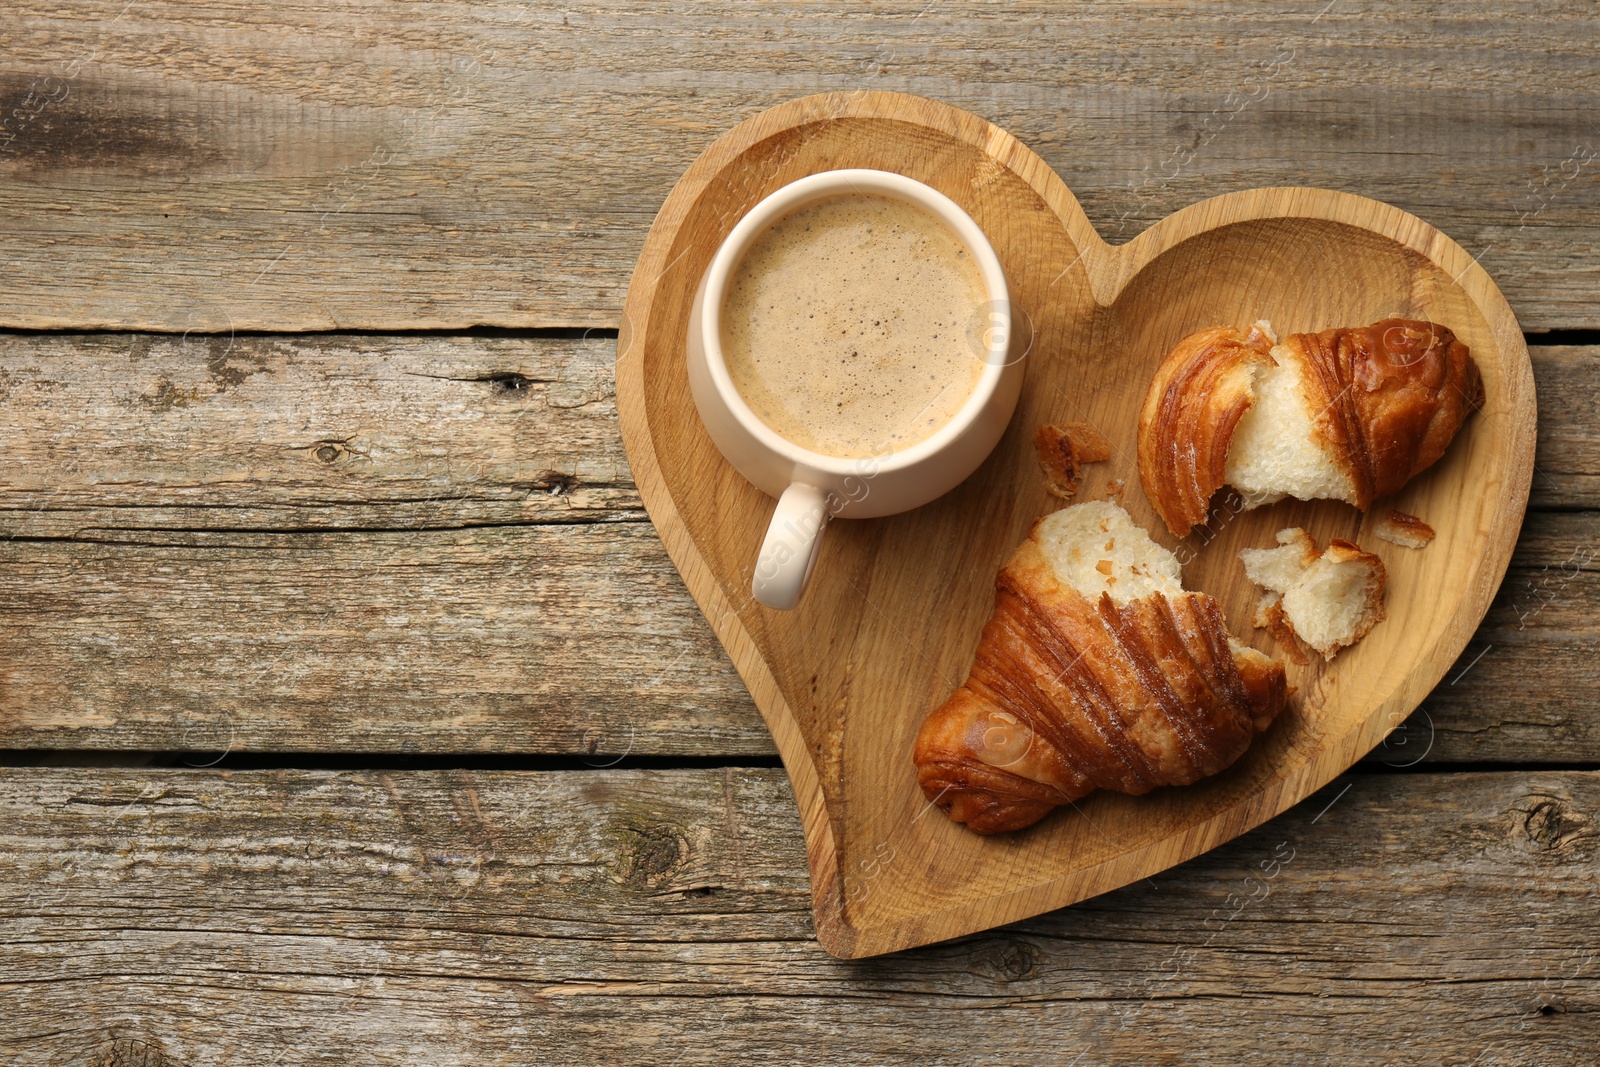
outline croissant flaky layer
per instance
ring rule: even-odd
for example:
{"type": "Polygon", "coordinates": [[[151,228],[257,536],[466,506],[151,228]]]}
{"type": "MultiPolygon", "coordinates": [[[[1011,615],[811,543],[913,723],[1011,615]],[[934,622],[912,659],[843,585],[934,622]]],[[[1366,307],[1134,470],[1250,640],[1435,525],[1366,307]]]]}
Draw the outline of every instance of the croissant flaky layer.
{"type": "Polygon", "coordinates": [[[1169,527],[1181,536],[1205,519],[1211,498],[1225,483],[1226,461],[1236,427],[1254,402],[1254,381],[1258,370],[1272,365],[1273,337],[1265,324],[1257,324],[1246,334],[1231,326],[1209,328],[1184,337],[1163,362],[1146,394],[1138,429],[1138,463],[1145,492],[1169,527]]]}
{"type": "Polygon", "coordinates": [[[1442,456],[1470,413],[1484,404],[1483,381],[1467,347],[1447,328],[1431,322],[1389,318],[1373,324],[1292,335],[1273,345],[1269,326],[1260,322],[1246,334],[1230,326],[1203,330],[1181,340],[1160,366],[1149,387],[1139,426],[1139,470],[1146,493],[1170,529],[1180,537],[1205,519],[1211,495],[1224,484],[1234,485],[1252,505],[1288,495],[1303,499],[1340,498],[1362,509],[1395,492],[1442,456]]]}
{"type": "MultiPolygon", "coordinates": [[[[1139,795],[1159,786],[1188,784],[1231,765],[1284,707],[1288,690],[1282,665],[1230,639],[1220,608],[1210,596],[1182,591],[1173,578],[1148,582],[1148,563],[1093,559],[1116,554],[1110,544],[1130,531],[1107,524],[1104,537],[1087,544],[1053,545],[1041,533],[1042,520],[997,576],[996,608],[980,639],[975,661],[966,682],[924,721],[913,753],[923,791],[930,801],[980,834],[1013,831],[1032,825],[1051,810],[1101,788],[1139,795]],[[1096,599],[1086,595],[1062,574],[1078,562],[1113,580],[1096,599]],[[1118,578],[1128,585],[1167,586],[1130,599],[1114,597],[1118,578]],[[1073,562],[1062,555],[1073,551],[1089,555],[1073,562]]],[[[1078,507],[1111,509],[1115,506],[1099,502],[1078,507]]]]}

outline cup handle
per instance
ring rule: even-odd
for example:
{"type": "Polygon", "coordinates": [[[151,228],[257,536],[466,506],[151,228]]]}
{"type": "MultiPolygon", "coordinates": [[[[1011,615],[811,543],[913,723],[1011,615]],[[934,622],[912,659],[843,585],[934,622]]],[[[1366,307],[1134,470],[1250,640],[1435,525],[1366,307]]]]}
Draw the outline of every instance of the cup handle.
{"type": "Polygon", "coordinates": [[[791,610],[796,607],[807,586],[818,554],[823,530],[830,516],[824,491],[808,484],[794,483],[787,488],[779,499],[762,544],[751,585],[752,594],[757,602],[777,610],[791,610]]]}

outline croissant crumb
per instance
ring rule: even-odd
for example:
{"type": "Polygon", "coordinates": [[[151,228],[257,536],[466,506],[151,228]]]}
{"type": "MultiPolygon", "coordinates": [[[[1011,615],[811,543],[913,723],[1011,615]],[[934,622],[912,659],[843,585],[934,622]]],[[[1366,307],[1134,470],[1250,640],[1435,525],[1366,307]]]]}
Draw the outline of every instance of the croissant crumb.
{"type": "Polygon", "coordinates": [[[1108,460],[1112,451],[1109,442],[1094,426],[1085,422],[1040,425],[1035,433],[1034,444],[1039,463],[1045,477],[1047,491],[1059,499],[1070,499],[1076,494],[1078,481],[1083,464],[1108,460]]]}
{"type": "Polygon", "coordinates": [[[1265,590],[1253,620],[1256,626],[1268,629],[1294,653],[1302,642],[1327,659],[1360,640],[1385,616],[1383,601],[1387,578],[1382,560],[1346,540],[1333,539],[1325,551],[1317,551],[1314,540],[1304,530],[1293,528],[1278,532],[1278,548],[1242,550],[1239,555],[1248,579],[1265,590]]]}
{"type": "Polygon", "coordinates": [[[1431,526],[1417,516],[1391,509],[1378,523],[1375,528],[1375,535],[1381,539],[1400,546],[1415,549],[1426,547],[1435,538],[1435,532],[1431,526]]]}

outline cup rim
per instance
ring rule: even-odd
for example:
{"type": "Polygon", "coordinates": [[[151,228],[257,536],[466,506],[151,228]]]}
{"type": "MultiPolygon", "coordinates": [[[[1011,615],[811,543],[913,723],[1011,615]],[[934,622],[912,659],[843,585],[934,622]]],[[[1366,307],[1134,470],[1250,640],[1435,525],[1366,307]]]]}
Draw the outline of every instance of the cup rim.
{"type": "Polygon", "coordinates": [[[933,457],[966,433],[979,419],[998,388],[1006,370],[1013,324],[1008,283],[992,245],[973,219],[950,198],[922,182],[895,172],[865,168],[849,168],[818,172],[782,186],[762,199],[739,220],[718,248],[707,271],[700,326],[702,346],[709,375],[724,404],[746,432],[765,447],[806,468],[841,477],[861,473],[862,464],[871,464],[875,474],[910,467],[933,457]],[[725,362],[721,341],[721,314],[732,273],[756,238],[783,216],[814,201],[849,192],[885,195],[905,201],[934,215],[954,233],[978,263],[995,326],[988,330],[991,339],[983,358],[986,365],[961,407],[934,433],[908,447],[879,455],[837,456],[810,450],[783,437],[755,414],[732,381],[725,362]]]}

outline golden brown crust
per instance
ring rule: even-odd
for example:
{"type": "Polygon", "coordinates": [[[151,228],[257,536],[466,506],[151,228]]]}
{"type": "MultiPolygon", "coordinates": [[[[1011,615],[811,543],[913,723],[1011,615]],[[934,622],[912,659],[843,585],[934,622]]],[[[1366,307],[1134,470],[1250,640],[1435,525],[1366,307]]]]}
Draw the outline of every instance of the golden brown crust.
{"type": "Polygon", "coordinates": [[[1283,665],[1253,649],[1248,649],[1253,655],[1238,655],[1234,657],[1247,698],[1247,703],[1253,710],[1253,724],[1257,733],[1265,731],[1278,713],[1286,706],[1288,697],[1295,691],[1295,687],[1289,685],[1283,665]]]}
{"type": "Polygon", "coordinates": [[[1095,604],[1058,578],[1032,535],[998,574],[995,611],[982,634],[973,667],[965,683],[923,722],[914,751],[920,783],[928,799],[980,834],[1013,831],[1031,825],[1052,809],[1101,788],[1139,795],[1159,786],[1188,784],[1229,766],[1284,707],[1288,690],[1282,666],[1252,651],[1234,653],[1219,606],[1206,594],[1152,595],[1118,606],[1105,594],[1095,604]]]}
{"type": "Polygon", "coordinates": [[[1383,540],[1405,547],[1417,549],[1425,547],[1435,538],[1435,530],[1419,517],[1390,508],[1387,514],[1375,527],[1376,536],[1383,540]]]}
{"type": "MultiPolygon", "coordinates": [[[[1441,457],[1469,415],[1484,403],[1483,382],[1468,349],[1448,328],[1431,322],[1391,318],[1363,327],[1346,327],[1286,337],[1282,343],[1300,354],[1306,371],[1300,385],[1316,430],[1335,462],[1349,475],[1361,510],[1394,492],[1441,457]]],[[[1180,538],[1205,519],[1211,496],[1224,484],[1228,450],[1240,419],[1253,403],[1253,367],[1272,362],[1267,334],[1256,328],[1247,336],[1232,327],[1216,327],[1187,336],[1168,354],[1149,386],[1139,425],[1138,467],[1146,495],[1173,533],[1180,538]]]]}
{"type": "Polygon", "coordinates": [[[1448,328],[1431,322],[1389,318],[1365,327],[1349,327],[1289,336],[1284,343],[1300,350],[1311,373],[1303,382],[1316,427],[1355,484],[1358,507],[1367,511],[1373,501],[1392,494],[1441,457],[1469,414],[1484,404],[1482,377],[1467,348],[1448,328]]]}
{"type": "Polygon", "coordinates": [[[1112,451],[1109,442],[1093,425],[1084,422],[1039,425],[1034,436],[1035,450],[1046,481],[1046,489],[1052,495],[1061,499],[1069,499],[1076,494],[1078,477],[1084,464],[1108,460],[1112,451]]]}
{"type": "Polygon", "coordinates": [[[1227,454],[1237,424],[1252,405],[1254,368],[1270,364],[1271,337],[1258,327],[1245,334],[1230,325],[1199,331],[1180,340],[1158,369],[1148,389],[1138,428],[1138,466],[1142,484],[1153,506],[1176,536],[1183,536],[1205,519],[1212,495],[1224,485],[1227,454]]]}

